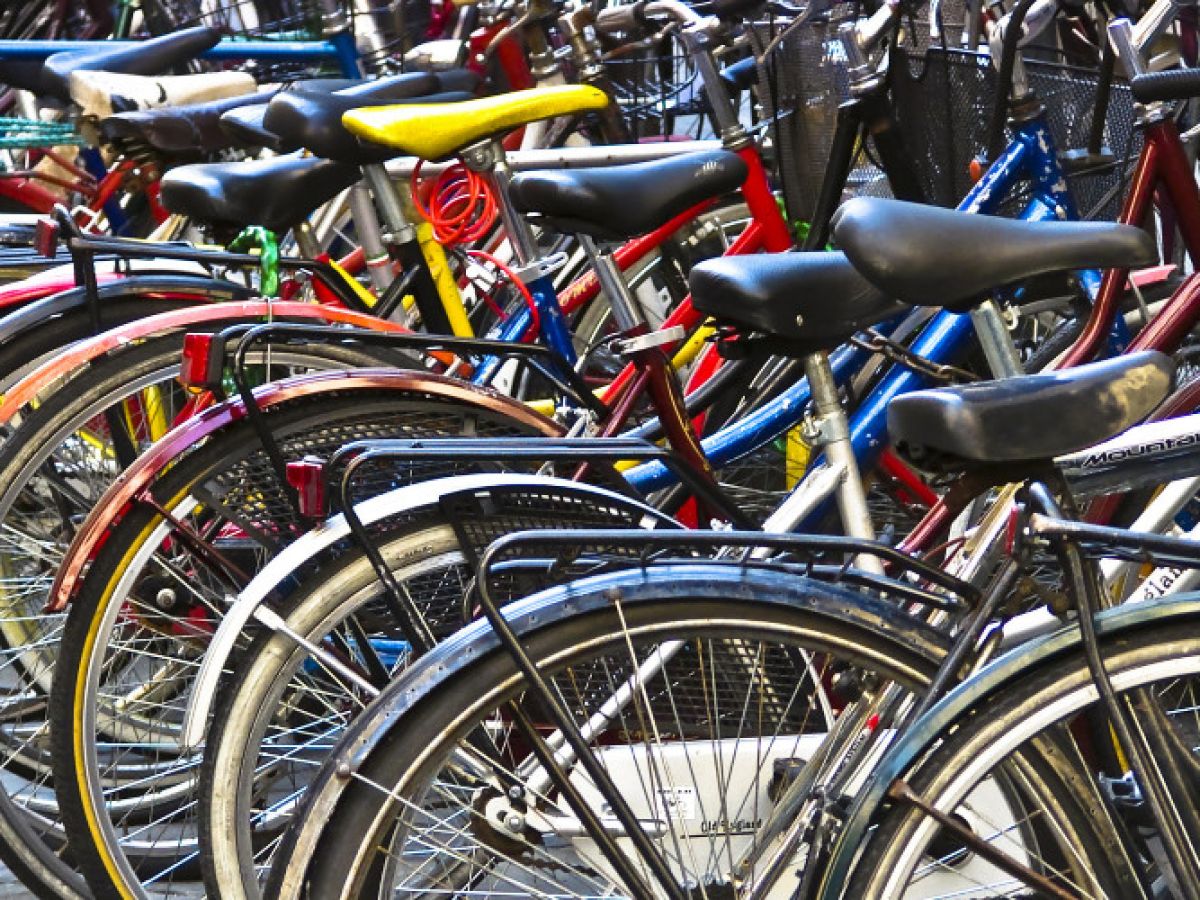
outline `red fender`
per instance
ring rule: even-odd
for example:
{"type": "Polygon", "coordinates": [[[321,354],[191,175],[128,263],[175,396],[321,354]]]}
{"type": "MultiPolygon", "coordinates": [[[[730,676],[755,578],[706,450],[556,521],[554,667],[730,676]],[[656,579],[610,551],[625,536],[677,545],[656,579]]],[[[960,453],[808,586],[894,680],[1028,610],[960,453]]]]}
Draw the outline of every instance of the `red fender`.
{"type": "MultiPolygon", "coordinates": [[[[47,611],[61,611],[68,605],[84,570],[101,543],[110,526],[137,496],[153,482],[161,470],[185,451],[223,427],[245,417],[245,408],[238,397],[204,411],[173,429],[150,448],[111,485],[80,527],[60,566],[49,595],[47,611]]],[[[259,408],[269,409],[299,398],[324,393],[354,390],[414,393],[476,404],[493,412],[504,414],[547,436],[554,437],[563,435],[562,427],[523,404],[499,392],[443,376],[410,370],[363,369],[350,371],[312,373],[262,386],[254,391],[259,408]]]]}

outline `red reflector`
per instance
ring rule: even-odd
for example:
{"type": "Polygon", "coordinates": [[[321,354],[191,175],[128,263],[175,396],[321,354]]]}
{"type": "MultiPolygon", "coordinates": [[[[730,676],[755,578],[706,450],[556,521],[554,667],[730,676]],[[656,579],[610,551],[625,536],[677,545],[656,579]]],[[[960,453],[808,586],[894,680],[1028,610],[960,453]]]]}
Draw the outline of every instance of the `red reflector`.
{"type": "Polygon", "coordinates": [[[1018,504],[1014,503],[1010,509],[1006,525],[1004,542],[1006,554],[1011,556],[1016,548],[1019,536],[1019,529],[1021,522],[1022,507],[1018,504]]]}
{"type": "Polygon", "coordinates": [[[286,477],[288,484],[297,491],[299,511],[303,517],[316,520],[325,519],[329,513],[326,501],[326,486],[324,468],[325,462],[318,457],[308,456],[300,460],[286,463],[286,477]]]}
{"type": "Polygon", "coordinates": [[[59,239],[59,225],[50,218],[39,218],[35,224],[34,249],[39,255],[45,257],[54,257],[56,253],[59,239]]]}
{"type": "Polygon", "coordinates": [[[220,387],[222,372],[219,362],[213,360],[214,335],[205,333],[190,333],[185,335],[180,376],[180,381],[185,387],[195,390],[207,390],[220,387]]]}

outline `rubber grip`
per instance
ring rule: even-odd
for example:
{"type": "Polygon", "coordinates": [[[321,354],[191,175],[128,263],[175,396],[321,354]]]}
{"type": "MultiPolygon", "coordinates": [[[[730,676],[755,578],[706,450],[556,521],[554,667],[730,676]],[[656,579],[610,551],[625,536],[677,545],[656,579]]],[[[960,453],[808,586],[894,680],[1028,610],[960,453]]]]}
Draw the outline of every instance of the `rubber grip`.
{"type": "Polygon", "coordinates": [[[605,8],[598,15],[594,26],[599,33],[610,35],[647,29],[649,24],[644,14],[645,0],[638,0],[638,2],[605,8]]]}
{"type": "Polygon", "coordinates": [[[1189,99],[1200,95],[1200,68],[1180,69],[1146,74],[1137,76],[1131,81],[1131,91],[1134,98],[1141,103],[1189,99]]]}

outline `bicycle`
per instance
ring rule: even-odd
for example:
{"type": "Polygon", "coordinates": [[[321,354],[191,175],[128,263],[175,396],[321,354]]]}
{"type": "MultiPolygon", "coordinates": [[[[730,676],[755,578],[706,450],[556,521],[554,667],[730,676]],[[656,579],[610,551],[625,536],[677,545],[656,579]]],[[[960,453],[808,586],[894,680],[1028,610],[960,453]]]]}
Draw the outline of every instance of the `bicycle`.
{"type": "MultiPolygon", "coordinates": [[[[668,668],[691,643],[717,657],[712,635],[760,660],[760,604],[778,596],[778,625],[831,603],[841,615],[873,616],[881,603],[890,619],[853,646],[867,654],[902,627],[907,607],[954,612],[971,609],[929,689],[945,690],[1004,599],[1032,544],[1044,537],[1069,554],[1084,617],[1099,607],[1094,581],[1086,586],[1078,548],[1141,559],[1146,550],[1182,565],[1200,561],[1188,543],[1064,521],[1046,489],[1033,485],[1024,496],[1032,509],[1016,518],[1014,558],[981,596],[942,573],[919,572],[917,580],[878,582],[837,604],[821,573],[857,586],[870,574],[842,563],[864,547],[847,539],[715,533],[658,536],[615,531],[542,531],[509,536],[491,545],[479,563],[477,596],[486,617],[408,669],[354,722],[312,786],[268,882],[272,897],[339,884],[340,896],[381,888],[380,879],[407,878],[405,888],[474,884],[475,889],[570,889],[570,877],[539,873],[580,871],[571,854],[633,895],[694,889],[737,883],[758,890],[815,888],[822,876],[829,896],[874,896],[893,871],[888,856],[868,856],[850,883],[845,878],[871,815],[890,802],[888,825],[871,837],[910,869],[934,839],[933,867],[971,886],[999,872],[1022,888],[1053,893],[1060,877],[1129,897],[1138,885],[1123,868],[1131,854],[1112,818],[1137,798],[1113,784],[1118,812],[1098,817],[1096,788],[1070,778],[1071,755],[1054,757],[1054,737],[1030,744],[1029,735],[1093,702],[1095,664],[1071,628],[1004,659],[952,693],[887,750],[906,714],[922,707],[909,680],[884,687],[900,659],[859,661],[840,673],[833,664],[849,644],[830,641],[776,670],[755,662],[741,701],[732,705],[732,737],[712,719],[712,704],[685,706],[683,690],[696,682],[694,657],[668,668]],[[804,683],[832,698],[838,723],[800,747],[812,729],[777,727],[792,702],[810,712],[804,683]],[[791,817],[806,796],[830,824],[846,820],[831,866],[824,871],[822,836],[791,817]],[[530,584],[613,568],[498,610],[501,598],[530,584]],[[1037,801],[1050,843],[1038,841],[1014,801],[1037,801]],[[688,560],[686,551],[706,545],[743,550],[727,562],[688,560]],[[938,793],[932,804],[894,777],[907,765],[938,793]],[[596,670],[613,671],[597,694],[580,690],[596,670]],[[781,554],[761,567],[745,550],[757,546],[781,554]],[[327,884],[312,854],[340,861],[327,884]],[[931,750],[952,735],[953,768],[931,750]],[[1032,697],[1019,678],[1040,665],[1032,697]],[[480,811],[455,826],[460,802],[480,811]],[[725,775],[701,781],[701,760],[725,775]],[[747,722],[746,703],[773,716],[747,722]],[[739,745],[751,771],[734,774],[739,745]],[[1046,705],[1049,697],[1072,697],[1072,706],[1046,705]],[[647,831],[650,847],[631,839],[634,830],[647,831]],[[1015,753],[1015,761],[1000,769],[994,761],[1015,753]],[[973,711],[1007,709],[999,719],[973,711]],[[912,596],[919,585],[935,595],[912,596]]],[[[1122,430],[1154,407],[1169,391],[1171,367],[1163,357],[1143,354],[1054,376],[916,393],[892,405],[897,436],[949,469],[998,467],[1041,480],[1054,454],[1122,430]],[[1057,431],[1027,428],[1017,439],[996,414],[1001,407],[1070,423],[1057,431]],[[1120,394],[1123,405],[1062,420],[1078,396],[1095,388],[1120,394]]],[[[1101,633],[1124,677],[1131,655],[1147,679],[1173,658],[1172,679],[1195,669],[1190,655],[1179,659],[1179,624],[1196,616],[1195,600],[1111,615],[1101,633]]],[[[1140,468],[1141,476],[1169,457],[1178,471],[1195,471],[1195,454],[1170,446],[1140,468]]],[[[811,625],[802,632],[815,645],[827,632],[811,625]]],[[[1193,421],[1170,423],[1186,435],[1193,421]]],[[[1137,744],[1119,731],[1122,749],[1137,744]]],[[[1161,737],[1153,750],[1171,752],[1161,737]]]]}
{"type": "MultiPolygon", "coordinates": [[[[923,691],[910,669],[896,682],[896,671],[924,646],[919,638],[897,657],[875,658],[874,650],[908,627],[906,605],[958,612],[993,599],[995,587],[982,597],[940,572],[918,571],[916,581],[874,581],[856,593],[868,573],[844,563],[867,546],[847,539],[715,533],[658,536],[615,531],[541,531],[509,536],[491,545],[480,562],[477,597],[486,617],[405,671],[352,725],[312,786],[278,857],[266,891],[281,897],[338,883],[343,897],[400,883],[407,889],[448,889],[470,882],[476,890],[565,890],[590,867],[586,890],[612,889],[637,895],[728,889],[729,879],[769,892],[771,875],[789,875],[777,888],[789,895],[820,858],[819,846],[787,816],[796,797],[813,788],[810,766],[854,795],[854,766],[873,764],[896,716],[923,691]],[[601,572],[542,592],[499,611],[500,599],[537,580],[578,577],[578,569],[601,572]],[[788,628],[800,643],[792,661],[769,666],[764,660],[788,628]],[[885,617],[870,636],[845,637],[843,619],[885,617]],[[727,560],[688,560],[689,549],[705,547],[739,551],[727,560]],[[718,685],[735,685],[726,720],[714,717],[718,685]],[[339,859],[330,878],[308,863],[315,853],[339,859]],[[697,666],[714,690],[702,703],[696,695],[697,666]],[[775,606],[773,640],[765,639],[763,604],[775,606]],[[725,669],[720,677],[702,660],[725,653],[725,669]],[[775,550],[769,563],[748,552],[758,547],[775,550]],[[650,848],[631,839],[635,828],[647,832],[650,848]],[[736,662],[743,650],[754,663],[739,673],[736,662]],[[462,804],[480,811],[459,824],[462,804]],[[826,615],[827,626],[795,622],[826,615]],[[822,692],[836,715],[810,697],[822,692]],[[839,745],[848,762],[823,748],[839,745]],[[846,660],[851,647],[868,659],[846,660]],[[589,671],[601,686],[587,690],[589,671]]],[[[1009,382],[1004,393],[1061,410],[1074,385],[1119,384],[1140,366],[1170,367],[1144,357],[1076,369],[1058,381],[1057,399],[1035,377],[1009,382]]],[[[1167,392],[1170,377],[1158,377],[1121,416],[1074,424],[1073,431],[1018,446],[1040,457],[1130,425],[1167,392]]],[[[934,434],[925,407],[943,391],[919,393],[896,405],[915,412],[896,432],[950,452],[970,440],[952,426],[934,434]]],[[[1088,795],[1066,784],[1058,796],[1081,811],[1088,795]]],[[[915,562],[899,555],[887,561],[907,571],[915,562]]],[[[963,879],[979,873],[966,860],[963,879]]]]}

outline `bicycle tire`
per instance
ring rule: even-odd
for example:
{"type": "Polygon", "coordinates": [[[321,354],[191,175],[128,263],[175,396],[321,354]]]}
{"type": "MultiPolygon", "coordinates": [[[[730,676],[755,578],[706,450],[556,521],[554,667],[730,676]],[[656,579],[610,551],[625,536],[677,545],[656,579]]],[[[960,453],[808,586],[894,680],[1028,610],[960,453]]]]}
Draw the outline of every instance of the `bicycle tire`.
{"type": "MultiPolygon", "coordinates": [[[[1066,739],[1070,733],[1062,724],[1095,706],[1097,694],[1083,652],[1077,647],[1066,659],[1053,657],[1034,670],[1022,673],[1019,688],[985,694],[956,720],[933,756],[924,756],[900,776],[920,796],[937,809],[958,816],[975,771],[985,774],[1011,758],[1019,759],[1034,739],[1050,730],[1055,739],[1066,739]]],[[[1106,668],[1120,691],[1160,678],[1193,682],[1200,669],[1200,640],[1180,630],[1178,623],[1164,628],[1147,619],[1139,631],[1136,626],[1114,634],[1103,634],[1101,646],[1106,668]]],[[[871,898],[891,896],[903,889],[899,883],[907,877],[903,871],[929,842],[928,820],[914,807],[897,804],[882,813],[858,860],[845,896],[871,898]]],[[[1111,872],[1111,844],[1097,840],[1085,857],[1085,865],[1109,880],[1098,879],[1099,896],[1136,896],[1141,892],[1125,873],[1111,872]]],[[[1077,811],[1084,819],[1102,814],[1094,808],[1077,811]]]]}
{"type": "MultiPolygon", "coordinates": [[[[916,690],[935,669],[941,639],[923,624],[883,608],[877,599],[798,577],[787,582],[759,573],[738,573],[736,586],[716,565],[673,568],[669,598],[642,572],[594,578],[508,606],[506,616],[538,668],[561,685],[565,665],[579,678],[591,670],[579,663],[650,635],[652,644],[661,644],[665,635],[690,647],[693,641],[742,641],[766,671],[770,657],[754,647],[763,637],[793,640],[790,649],[836,658],[916,690]]],[[[288,833],[264,895],[291,898],[301,884],[308,896],[356,896],[368,868],[359,865],[363,853],[391,829],[383,794],[395,797],[401,808],[423,795],[449,756],[503,702],[523,692],[525,684],[484,623],[476,623],[408,669],[347,732],[332,763],[322,770],[295,827],[288,833]],[[347,751],[355,755],[351,778],[336,772],[347,751]],[[307,866],[303,861],[315,852],[322,865],[307,866]]],[[[656,698],[667,684],[687,684],[692,660],[705,658],[698,649],[694,657],[680,658],[681,669],[653,684],[656,698]]],[[[760,731],[777,736],[774,726],[788,720],[785,713],[771,719],[760,731]]],[[[581,719],[589,714],[589,703],[571,713],[581,719]]],[[[602,677],[594,703],[607,696],[602,677]]],[[[752,821],[762,811],[751,809],[743,817],[752,821]]],[[[621,786],[637,780],[636,766],[621,786]]],[[[739,697],[739,684],[724,697],[739,697]]],[[[705,672],[691,683],[707,684],[705,672]]],[[[618,682],[631,663],[617,669],[618,682]]],[[[787,681],[777,693],[790,696],[787,681]]],[[[735,780],[727,773],[716,782],[735,780]]]]}
{"type": "MultiPolygon", "coordinates": [[[[139,870],[149,876],[162,875],[160,863],[182,852],[164,844],[142,859],[125,853],[110,816],[122,813],[93,792],[99,764],[89,743],[96,737],[97,729],[86,723],[97,707],[94,687],[88,683],[91,663],[109,649],[111,634],[99,634],[105,615],[115,614],[120,603],[111,599],[123,580],[143,575],[150,586],[158,539],[165,522],[163,514],[143,503],[127,511],[114,525],[77,591],[67,619],[60,658],[77,677],[54,680],[50,711],[55,770],[64,822],[90,886],[99,897],[140,892],[139,870]]],[[[469,431],[474,434],[530,434],[534,428],[480,404],[433,399],[412,391],[369,390],[305,396],[266,411],[269,427],[287,459],[311,453],[330,454],[351,440],[372,437],[413,437],[469,431]],[[438,431],[435,422],[451,423],[438,431]]],[[[263,470],[268,464],[249,424],[240,420],[207,439],[164,472],[149,489],[162,509],[176,511],[202,490],[212,505],[218,497],[227,522],[261,520],[265,527],[246,534],[260,539],[254,552],[266,557],[271,551],[260,540],[271,529],[301,526],[271,476],[263,470]]],[[[204,609],[221,600],[201,593],[209,586],[196,578],[194,584],[173,583],[184,599],[204,609]]],[[[199,878],[198,866],[186,875],[199,878]]]]}
{"type": "MultiPolygon", "coordinates": [[[[91,470],[100,482],[88,484],[88,467],[69,451],[60,464],[51,463],[83,427],[111,407],[178,373],[183,336],[182,331],[126,346],[94,361],[30,410],[7,441],[0,446],[0,522],[4,523],[0,562],[3,573],[3,606],[0,612],[0,667],[11,684],[23,688],[11,703],[31,703],[31,698],[49,695],[58,616],[38,611],[45,605],[48,582],[61,547],[70,539],[70,524],[63,520],[61,529],[45,522],[45,533],[21,524],[53,519],[47,508],[63,516],[86,514],[90,504],[119,472],[115,467],[91,470]],[[61,491],[53,487],[58,479],[47,476],[51,467],[66,471],[61,491]],[[42,493],[55,499],[40,507],[42,493]],[[37,571],[22,575],[22,565],[37,571]]],[[[61,895],[74,873],[57,855],[63,843],[53,826],[53,788],[46,780],[51,766],[36,715],[30,712],[15,719],[7,716],[0,743],[7,778],[0,794],[0,818],[32,816],[49,829],[50,845],[31,828],[26,828],[23,841],[13,837],[0,843],[0,857],[32,886],[42,882],[49,896],[61,895]]],[[[336,366],[380,360],[371,354],[333,347],[279,353],[275,360],[282,365],[305,362],[336,366]]]]}
{"type": "MultiPolygon", "coordinates": [[[[287,624],[267,629],[225,665],[208,731],[200,777],[201,860],[209,893],[231,900],[260,897],[259,883],[269,864],[272,845],[302,793],[306,774],[313,771],[338,732],[358,713],[367,698],[310,648],[320,646],[378,679],[395,677],[419,653],[397,648],[395,619],[383,600],[384,592],[371,560],[358,548],[331,561],[309,559],[293,567],[291,580],[301,584],[271,607],[287,624]],[[272,798],[287,798],[283,809],[272,798]]],[[[475,617],[466,602],[473,573],[468,562],[493,540],[519,528],[553,528],[676,527],[643,506],[611,493],[533,477],[506,487],[488,489],[488,502],[469,514],[470,526],[461,532],[446,519],[446,503],[456,506],[479,489],[459,487],[459,479],[449,479],[436,508],[402,515],[402,524],[380,532],[373,541],[435,642],[475,617]],[[459,546],[465,535],[471,547],[459,546]]]]}
{"type": "MultiPolygon", "coordinates": [[[[269,864],[268,845],[252,832],[255,815],[245,804],[263,793],[256,770],[266,752],[261,749],[291,681],[303,672],[308,655],[282,634],[265,632],[234,656],[217,690],[218,699],[205,739],[204,760],[200,770],[199,804],[201,861],[207,892],[230,900],[258,896],[259,882],[269,864]]],[[[288,627],[316,644],[356,610],[375,599],[381,587],[373,570],[362,556],[356,553],[335,561],[293,594],[276,611],[286,620],[288,627]]],[[[379,551],[399,584],[406,589],[410,579],[439,571],[453,580],[455,569],[465,575],[458,586],[463,593],[471,573],[452,529],[445,525],[405,527],[399,538],[380,540],[379,551]]],[[[276,750],[280,770],[286,768],[290,751],[276,750]]],[[[272,773],[272,780],[288,778],[287,772],[272,773]]],[[[279,826],[272,822],[264,831],[275,832],[279,826]]],[[[303,734],[303,723],[292,726],[303,734]]]]}

